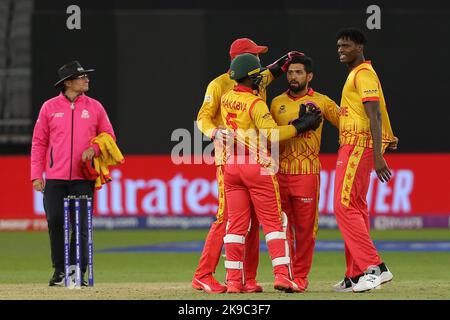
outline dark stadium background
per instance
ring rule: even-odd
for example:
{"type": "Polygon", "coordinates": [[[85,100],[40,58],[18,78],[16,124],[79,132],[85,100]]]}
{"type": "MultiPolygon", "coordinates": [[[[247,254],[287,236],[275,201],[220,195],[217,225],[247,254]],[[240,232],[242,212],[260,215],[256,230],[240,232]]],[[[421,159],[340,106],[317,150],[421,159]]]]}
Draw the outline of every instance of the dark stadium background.
{"type": "MultiPolygon", "coordinates": [[[[173,144],[169,138],[174,129],[184,127],[191,131],[208,82],[218,75],[226,71],[229,63],[228,50],[232,41],[239,37],[250,37],[260,44],[269,46],[269,52],[261,56],[262,64],[268,64],[289,50],[302,50],[313,58],[316,66],[313,88],[329,96],[339,103],[341,90],[347,74],[346,68],[338,62],[335,45],[335,34],[341,27],[354,26],[363,29],[369,40],[365,51],[367,59],[371,60],[382,82],[394,132],[400,139],[399,152],[450,152],[450,145],[447,124],[450,117],[448,103],[450,43],[444,39],[450,39],[450,12],[445,1],[427,1],[427,6],[403,1],[373,3],[369,1],[294,1],[259,2],[229,1],[223,4],[216,1],[76,1],[82,12],[82,30],[69,30],[64,27],[68,16],[66,9],[73,1],[38,0],[34,2],[31,33],[31,74],[30,101],[25,112],[31,121],[28,126],[16,129],[25,135],[30,134],[42,102],[58,93],[53,88],[59,66],[72,59],[77,59],[85,66],[97,69],[92,78],[90,95],[100,100],[107,109],[118,136],[122,150],[127,154],[169,154],[173,144]],[[365,9],[371,4],[378,4],[381,9],[381,30],[368,30],[365,25],[368,15],[365,9]]],[[[337,148],[337,132],[327,124],[323,136],[322,152],[335,152],[337,148]]],[[[29,153],[29,143],[25,140],[18,143],[4,142],[1,146],[2,153],[29,153]]],[[[269,88],[269,100],[286,89],[285,79],[279,79],[269,88]]]]}

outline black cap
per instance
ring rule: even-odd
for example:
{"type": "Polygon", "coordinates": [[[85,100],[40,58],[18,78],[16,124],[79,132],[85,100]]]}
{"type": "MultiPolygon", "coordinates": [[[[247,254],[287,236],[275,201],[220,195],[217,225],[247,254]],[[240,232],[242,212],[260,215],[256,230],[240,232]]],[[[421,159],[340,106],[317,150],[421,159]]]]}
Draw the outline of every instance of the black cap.
{"type": "Polygon", "coordinates": [[[58,70],[58,75],[60,79],[55,83],[54,87],[59,87],[64,81],[76,76],[89,73],[94,71],[96,69],[84,69],[79,62],[75,60],[65,64],[58,70]]]}

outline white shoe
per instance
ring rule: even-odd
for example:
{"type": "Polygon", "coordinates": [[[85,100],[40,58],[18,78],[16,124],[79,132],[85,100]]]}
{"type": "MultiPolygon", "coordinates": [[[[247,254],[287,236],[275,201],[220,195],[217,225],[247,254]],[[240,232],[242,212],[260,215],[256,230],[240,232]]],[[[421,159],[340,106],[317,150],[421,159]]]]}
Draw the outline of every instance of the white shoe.
{"type": "Polygon", "coordinates": [[[370,266],[365,272],[364,276],[361,277],[356,285],[352,288],[353,292],[363,292],[371,290],[376,288],[380,286],[381,284],[381,271],[379,267],[377,266],[370,266]]]}
{"type": "Polygon", "coordinates": [[[346,277],[344,279],[334,285],[333,286],[333,290],[336,292],[351,292],[353,287],[355,284],[350,278],[346,277]]]}
{"type": "Polygon", "coordinates": [[[360,278],[358,282],[352,289],[353,292],[363,292],[371,290],[377,288],[381,283],[381,277],[373,274],[365,274],[364,276],[360,278]]]}
{"type": "Polygon", "coordinates": [[[380,276],[381,278],[381,284],[383,284],[389,282],[393,279],[393,275],[387,267],[386,266],[387,270],[387,271],[382,272],[380,276]]]}

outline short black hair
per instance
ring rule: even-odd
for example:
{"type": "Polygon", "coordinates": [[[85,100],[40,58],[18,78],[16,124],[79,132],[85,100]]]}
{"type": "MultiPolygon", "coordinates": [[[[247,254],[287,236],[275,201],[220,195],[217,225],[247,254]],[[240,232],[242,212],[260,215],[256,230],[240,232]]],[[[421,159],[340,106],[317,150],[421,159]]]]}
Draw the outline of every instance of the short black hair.
{"type": "Polygon", "coordinates": [[[348,39],[352,41],[357,44],[364,45],[367,43],[367,39],[363,32],[356,28],[352,27],[348,28],[346,28],[339,31],[336,36],[336,41],[340,39],[348,39]]]}
{"type": "Polygon", "coordinates": [[[294,64],[298,63],[299,64],[303,64],[306,72],[309,73],[313,72],[313,60],[309,57],[305,55],[303,56],[294,56],[291,60],[289,64],[289,65],[294,63],[294,64]]]}

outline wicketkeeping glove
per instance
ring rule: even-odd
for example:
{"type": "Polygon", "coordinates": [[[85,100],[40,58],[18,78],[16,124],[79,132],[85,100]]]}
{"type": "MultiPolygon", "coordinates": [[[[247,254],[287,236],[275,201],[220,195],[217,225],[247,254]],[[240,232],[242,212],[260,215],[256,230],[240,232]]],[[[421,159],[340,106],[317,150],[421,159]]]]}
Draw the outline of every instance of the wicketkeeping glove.
{"type": "Polygon", "coordinates": [[[287,54],[287,58],[285,62],[281,68],[283,72],[287,72],[288,67],[292,60],[295,56],[304,56],[304,53],[297,51],[291,51],[287,54]]]}
{"type": "Polygon", "coordinates": [[[320,110],[314,103],[310,102],[306,102],[304,105],[303,102],[300,106],[299,110],[299,114],[298,117],[301,118],[305,113],[317,110],[321,111],[320,110]]]}
{"type": "Polygon", "coordinates": [[[306,112],[307,106],[303,104],[300,107],[299,118],[295,120],[291,123],[296,129],[298,134],[311,130],[316,130],[320,125],[322,121],[322,115],[320,109],[316,108],[306,112]]]}
{"type": "Polygon", "coordinates": [[[267,66],[267,69],[269,69],[273,76],[276,78],[282,74],[282,73],[286,72],[291,59],[295,56],[303,56],[304,54],[298,51],[291,51],[281,57],[271,64],[267,66]]]}
{"type": "Polygon", "coordinates": [[[288,55],[286,54],[274,62],[270,64],[266,67],[272,74],[276,79],[278,77],[283,73],[282,68],[288,58],[288,55]]]}

